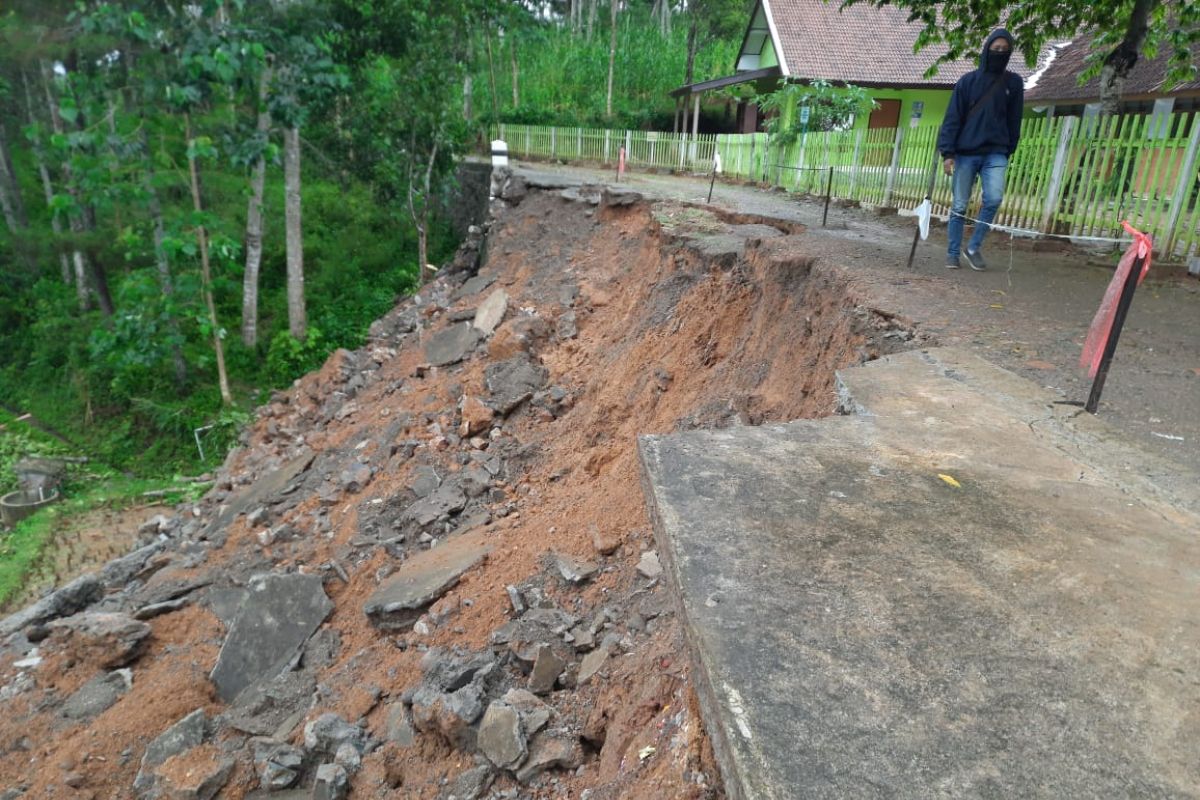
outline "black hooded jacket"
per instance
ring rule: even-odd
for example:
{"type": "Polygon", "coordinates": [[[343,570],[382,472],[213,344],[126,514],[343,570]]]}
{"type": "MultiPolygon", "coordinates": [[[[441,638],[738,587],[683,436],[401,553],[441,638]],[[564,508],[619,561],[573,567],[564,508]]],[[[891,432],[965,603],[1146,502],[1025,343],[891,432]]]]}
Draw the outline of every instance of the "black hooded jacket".
{"type": "Polygon", "coordinates": [[[938,138],[938,148],[943,157],[1000,153],[1011,156],[1019,141],[1023,108],[1024,83],[1021,77],[1006,70],[1007,59],[1002,64],[993,62],[994,56],[988,49],[997,38],[1006,38],[1012,46],[1013,38],[1005,29],[998,29],[989,36],[984,44],[979,69],[964,74],[956,83],[938,138]],[[982,106],[971,115],[971,108],[986,95],[997,80],[1003,82],[983,102],[982,106]]]}

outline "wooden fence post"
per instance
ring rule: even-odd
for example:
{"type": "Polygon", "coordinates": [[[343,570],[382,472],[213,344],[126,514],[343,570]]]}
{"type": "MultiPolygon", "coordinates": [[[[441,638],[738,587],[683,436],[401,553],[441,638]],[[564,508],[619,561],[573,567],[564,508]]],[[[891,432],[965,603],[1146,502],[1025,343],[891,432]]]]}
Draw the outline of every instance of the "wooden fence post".
{"type": "Polygon", "coordinates": [[[850,186],[847,193],[847,199],[852,200],[856,200],[856,193],[860,174],[862,166],[860,159],[861,150],[864,138],[866,134],[866,129],[860,129],[855,139],[855,143],[852,160],[853,164],[850,186]]]}
{"type": "Polygon", "coordinates": [[[1200,149],[1200,114],[1194,114],[1192,118],[1192,127],[1187,149],[1183,158],[1177,183],[1172,199],[1164,232],[1166,239],[1166,246],[1160,249],[1160,253],[1169,259],[1174,249],[1178,224],[1182,213],[1186,206],[1189,198],[1189,192],[1197,183],[1197,156],[1200,149]]]}
{"type": "Polygon", "coordinates": [[[551,134],[551,151],[550,156],[552,160],[556,158],[556,151],[557,127],[553,125],[550,130],[551,134]]]}
{"type": "Polygon", "coordinates": [[[1065,117],[1063,121],[1063,126],[1060,134],[1050,179],[1043,206],[1040,229],[1044,233],[1052,233],[1054,217],[1060,202],[1064,179],[1073,133],[1076,127],[1077,117],[1065,117]]]}
{"type": "Polygon", "coordinates": [[[606,128],[605,130],[604,143],[604,163],[609,163],[610,143],[610,130],[606,128]]]}
{"type": "Polygon", "coordinates": [[[525,126],[525,154],[527,159],[530,155],[531,149],[531,126],[525,126]]]}
{"type": "Polygon", "coordinates": [[[577,157],[582,160],[583,156],[583,129],[578,127],[577,132],[577,157]]]}
{"type": "Polygon", "coordinates": [[[626,167],[630,166],[632,159],[632,151],[631,147],[632,143],[632,132],[629,130],[625,130],[625,137],[626,167]]]}
{"type": "Polygon", "coordinates": [[[900,165],[901,147],[904,135],[904,128],[898,126],[893,149],[892,159],[888,176],[882,205],[887,208],[891,205],[895,184],[900,165]]]}

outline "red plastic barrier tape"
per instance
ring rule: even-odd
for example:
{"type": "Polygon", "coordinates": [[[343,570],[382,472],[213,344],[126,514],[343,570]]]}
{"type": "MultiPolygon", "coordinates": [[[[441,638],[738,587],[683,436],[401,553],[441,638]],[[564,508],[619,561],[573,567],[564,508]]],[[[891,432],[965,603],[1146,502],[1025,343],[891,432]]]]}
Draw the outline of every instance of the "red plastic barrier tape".
{"type": "Polygon", "coordinates": [[[1140,285],[1151,265],[1152,243],[1150,236],[1137,230],[1126,221],[1122,223],[1126,231],[1135,238],[1122,257],[1089,329],[1080,360],[1080,366],[1087,369],[1089,377],[1095,377],[1111,333],[1119,299],[1129,273],[1138,259],[1143,259],[1142,271],[1137,280],[1140,285]]]}

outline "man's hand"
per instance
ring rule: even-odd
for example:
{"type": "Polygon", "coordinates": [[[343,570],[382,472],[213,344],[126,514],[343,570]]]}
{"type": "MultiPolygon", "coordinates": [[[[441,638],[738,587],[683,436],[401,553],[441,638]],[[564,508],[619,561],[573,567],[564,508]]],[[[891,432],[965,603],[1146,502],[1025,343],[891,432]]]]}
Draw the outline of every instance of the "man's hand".
{"type": "Polygon", "coordinates": [[[944,159],[943,164],[943,168],[946,175],[951,176],[953,175],[955,161],[953,157],[949,157],[944,159]]]}

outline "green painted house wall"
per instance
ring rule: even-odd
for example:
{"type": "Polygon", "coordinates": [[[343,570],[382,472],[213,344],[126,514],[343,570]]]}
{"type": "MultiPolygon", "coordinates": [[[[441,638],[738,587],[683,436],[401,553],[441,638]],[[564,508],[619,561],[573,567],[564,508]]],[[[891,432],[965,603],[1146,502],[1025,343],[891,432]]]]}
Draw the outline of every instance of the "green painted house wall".
{"type": "MultiPolygon", "coordinates": [[[[866,90],[873,100],[901,100],[899,123],[901,127],[910,127],[915,103],[924,103],[917,125],[921,127],[928,126],[940,126],[948,106],[951,93],[951,89],[892,89],[883,88],[866,90]]],[[[851,128],[855,130],[868,128],[869,112],[857,116],[851,128]]],[[[796,109],[790,108],[783,111],[789,122],[798,113],[796,109]]]]}
{"type": "MultiPolygon", "coordinates": [[[[917,124],[921,127],[932,125],[940,126],[948,107],[951,94],[951,89],[869,89],[868,92],[874,100],[901,100],[901,105],[899,121],[900,127],[911,127],[915,103],[923,104],[917,124]]],[[[867,128],[869,114],[861,114],[856,118],[853,126],[854,130],[867,128]]]]}

